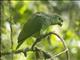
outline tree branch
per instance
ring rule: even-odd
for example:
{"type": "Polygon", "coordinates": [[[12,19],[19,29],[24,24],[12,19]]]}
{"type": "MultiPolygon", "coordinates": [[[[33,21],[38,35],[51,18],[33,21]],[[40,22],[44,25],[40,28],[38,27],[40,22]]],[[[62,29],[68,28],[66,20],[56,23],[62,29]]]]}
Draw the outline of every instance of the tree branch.
{"type": "MultiPolygon", "coordinates": [[[[53,34],[57,36],[62,42],[64,46],[64,51],[61,52],[55,55],[54,57],[56,57],[60,55],[61,55],[61,54],[66,52],[67,58],[67,60],[69,60],[69,55],[67,46],[63,39],[57,34],[53,32],[49,32],[51,33],[48,33],[44,35],[39,36],[33,44],[31,48],[27,48],[15,51],[3,53],[0,54],[2,55],[15,54],[22,53],[20,52],[24,53],[24,54],[26,57],[25,53],[29,51],[36,51],[36,49],[37,48],[38,50],[42,50],[41,51],[43,50],[39,49],[37,47],[35,48],[35,46],[38,42],[42,41],[40,40],[48,36],[49,35],[53,34]]],[[[49,56],[53,57],[50,55],[49,55],[49,56]]],[[[44,51],[43,52],[44,54],[44,51]]],[[[47,53],[46,52],[46,54],[47,54],[47,53]]]]}
{"type": "Polygon", "coordinates": [[[42,39],[48,36],[49,35],[53,34],[57,36],[61,41],[62,42],[64,47],[64,51],[61,52],[55,55],[54,57],[58,56],[63,53],[66,52],[67,58],[67,60],[70,60],[69,52],[67,46],[65,42],[59,35],[54,32],[50,32],[44,35],[39,36],[33,44],[31,48],[33,49],[36,44],[42,40],[40,39],[42,39]]]}
{"type": "Polygon", "coordinates": [[[66,44],[62,38],[57,34],[53,32],[50,32],[44,35],[39,36],[33,44],[31,48],[33,49],[36,44],[42,40],[40,39],[42,39],[48,36],[49,35],[53,34],[57,36],[62,42],[64,46],[65,49],[68,49],[66,44]]]}
{"type": "Polygon", "coordinates": [[[23,49],[22,49],[14,51],[9,52],[1,53],[2,57],[4,55],[16,54],[23,52],[24,50],[29,51],[31,50],[27,48],[23,49]]]}

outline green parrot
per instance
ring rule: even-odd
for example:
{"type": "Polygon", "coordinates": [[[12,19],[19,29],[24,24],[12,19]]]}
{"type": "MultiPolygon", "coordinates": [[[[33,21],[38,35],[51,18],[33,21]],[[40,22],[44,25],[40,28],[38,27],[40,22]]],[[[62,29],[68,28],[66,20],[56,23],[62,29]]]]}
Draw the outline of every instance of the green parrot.
{"type": "Polygon", "coordinates": [[[62,23],[63,21],[60,16],[56,15],[53,15],[47,14],[43,12],[37,12],[33,14],[32,15],[28,21],[24,24],[23,28],[18,37],[18,45],[16,49],[18,49],[25,40],[30,37],[33,36],[38,33],[37,37],[38,36],[39,36],[42,31],[46,30],[49,26],[54,25],[58,25],[62,26],[62,23]]]}

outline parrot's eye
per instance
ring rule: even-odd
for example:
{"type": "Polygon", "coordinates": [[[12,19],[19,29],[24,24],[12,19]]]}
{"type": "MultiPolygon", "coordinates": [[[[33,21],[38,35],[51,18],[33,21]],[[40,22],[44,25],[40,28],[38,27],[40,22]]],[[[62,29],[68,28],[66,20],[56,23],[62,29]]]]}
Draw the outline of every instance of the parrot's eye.
{"type": "Polygon", "coordinates": [[[58,19],[62,22],[64,21],[59,17],[58,19]]]}

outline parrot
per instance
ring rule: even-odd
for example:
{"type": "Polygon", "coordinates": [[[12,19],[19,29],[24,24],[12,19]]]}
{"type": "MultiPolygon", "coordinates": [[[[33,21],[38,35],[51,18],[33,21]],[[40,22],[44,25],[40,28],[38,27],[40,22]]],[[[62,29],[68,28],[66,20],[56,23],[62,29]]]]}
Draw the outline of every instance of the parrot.
{"type": "Polygon", "coordinates": [[[57,25],[62,26],[63,19],[58,15],[56,14],[54,15],[42,12],[35,12],[37,13],[33,13],[30,18],[29,18],[27,22],[25,22],[25,23],[20,33],[19,32],[18,40],[18,44],[16,48],[17,49],[21,46],[24,41],[30,37],[35,35],[36,33],[37,35],[38,37],[42,31],[46,30],[49,26],[53,25],[57,25]],[[37,33],[38,33],[39,34],[37,34],[37,33]]]}

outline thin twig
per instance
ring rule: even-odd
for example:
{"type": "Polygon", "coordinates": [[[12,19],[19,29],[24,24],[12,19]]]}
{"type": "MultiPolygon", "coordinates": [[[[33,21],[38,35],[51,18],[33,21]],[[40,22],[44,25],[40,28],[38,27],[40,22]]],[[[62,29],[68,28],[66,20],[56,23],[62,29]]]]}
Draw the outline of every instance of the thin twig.
{"type": "Polygon", "coordinates": [[[10,27],[11,33],[10,31],[11,43],[11,49],[13,49],[13,41],[12,34],[13,36],[12,25],[12,21],[11,10],[11,1],[9,0],[8,3],[9,3],[9,7],[10,15],[9,19],[10,27]]]}
{"type": "MultiPolygon", "coordinates": [[[[12,24],[12,20],[11,9],[11,2],[12,1],[8,0],[9,8],[10,14],[10,18],[9,22],[10,24],[10,28],[11,32],[10,32],[11,44],[11,50],[13,50],[13,35],[12,24]]],[[[13,56],[15,55],[11,54],[12,56],[12,60],[13,60],[13,56]]]]}
{"type": "Polygon", "coordinates": [[[10,28],[11,32],[10,32],[11,44],[11,48],[13,51],[13,36],[12,38],[13,34],[12,28],[12,24],[13,23],[9,22],[10,24],[10,28]]]}

